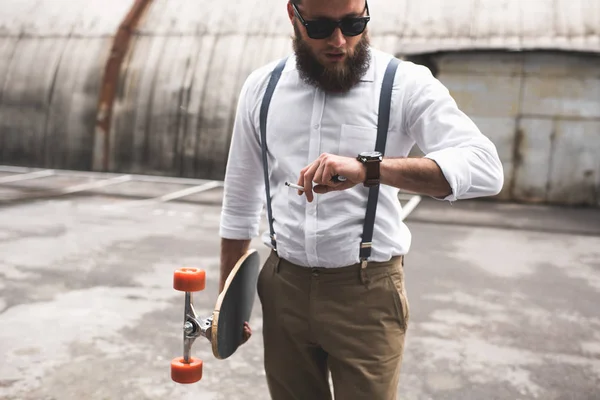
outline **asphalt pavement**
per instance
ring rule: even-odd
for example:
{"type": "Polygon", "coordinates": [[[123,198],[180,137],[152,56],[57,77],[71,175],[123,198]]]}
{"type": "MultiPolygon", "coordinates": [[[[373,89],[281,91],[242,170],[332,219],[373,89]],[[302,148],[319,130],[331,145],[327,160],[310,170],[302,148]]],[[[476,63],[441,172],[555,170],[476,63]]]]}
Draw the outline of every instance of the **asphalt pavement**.
{"type": "MultiPolygon", "coordinates": [[[[251,323],[255,335],[230,360],[216,361],[205,338],[198,338],[191,353],[204,361],[204,380],[192,385],[178,385],[169,379],[169,361],[182,354],[183,295],[172,289],[172,272],[179,267],[200,267],[207,271],[207,289],[193,297],[198,314],[209,316],[217,296],[221,188],[205,182],[114,180],[119,176],[46,176],[14,181],[15,171],[0,173],[0,394],[1,400],[142,399],[268,399],[262,361],[261,312],[257,299],[251,323]]],[[[406,285],[410,306],[410,321],[398,398],[410,400],[515,400],[519,399],[582,400],[600,399],[600,209],[578,209],[473,201],[450,204],[425,198],[406,219],[413,236],[412,248],[406,259],[406,285]]],[[[269,250],[257,239],[252,243],[264,260],[269,250]]]]}

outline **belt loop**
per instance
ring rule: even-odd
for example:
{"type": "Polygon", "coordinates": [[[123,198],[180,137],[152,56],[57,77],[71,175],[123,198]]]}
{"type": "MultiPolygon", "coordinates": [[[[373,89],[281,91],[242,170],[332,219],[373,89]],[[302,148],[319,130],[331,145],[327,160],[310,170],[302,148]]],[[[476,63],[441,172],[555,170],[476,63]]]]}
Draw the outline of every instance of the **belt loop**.
{"type": "Polygon", "coordinates": [[[278,274],[280,270],[281,259],[278,254],[279,253],[275,252],[273,254],[276,260],[275,267],[274,269],[276,274],[278,274]]]}
{"type": "Polygon", "coordinates": [[[360,278],[362,284],[368,287],[370,283],[370,278],[367,271],[368,262],[367,259],[361,259],[360,278]]]}

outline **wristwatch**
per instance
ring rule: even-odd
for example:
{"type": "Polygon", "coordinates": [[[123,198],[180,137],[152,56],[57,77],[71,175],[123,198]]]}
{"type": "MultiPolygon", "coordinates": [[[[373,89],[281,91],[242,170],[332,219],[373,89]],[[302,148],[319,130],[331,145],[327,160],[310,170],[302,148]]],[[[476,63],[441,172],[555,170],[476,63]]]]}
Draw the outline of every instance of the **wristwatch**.
{"type": "Polygon", "coordinates": [[[371,187],[376,186],[380,184],[380,164],[382,161],[383,157],[382,153],[376,151],[374,152],[363,152],[358,155],[357,160],[363,164],[366,168],[366,178],[364,184],[365,187],[371,187]]]}

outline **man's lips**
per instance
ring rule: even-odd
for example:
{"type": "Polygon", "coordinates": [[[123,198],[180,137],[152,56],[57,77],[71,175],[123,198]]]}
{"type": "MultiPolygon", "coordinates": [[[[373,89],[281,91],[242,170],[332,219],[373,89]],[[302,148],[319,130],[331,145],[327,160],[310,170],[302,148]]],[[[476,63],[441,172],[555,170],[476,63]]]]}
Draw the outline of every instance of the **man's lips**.
{"type": "Polygon", "coordinates": [[[343,53],[325,53],[326,57],[337,60],[344,58],[345,54],[343,53]]]}

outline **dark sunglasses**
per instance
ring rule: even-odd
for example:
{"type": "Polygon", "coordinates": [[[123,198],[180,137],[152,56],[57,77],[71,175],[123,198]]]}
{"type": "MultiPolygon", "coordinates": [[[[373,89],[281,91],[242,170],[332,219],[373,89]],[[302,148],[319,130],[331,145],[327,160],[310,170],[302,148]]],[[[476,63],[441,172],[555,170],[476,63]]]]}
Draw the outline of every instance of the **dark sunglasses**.
{"type": "Polygon", "coordinates": [[[296,4],[292,3],[295,14],[302,24],[306,28],[307,34],[311,39],[324,39],[330,37],[338,27],[339,27],[343,35],[350,37],[359,35],[363,33],[370,19],[368,4],[367,2],[366,5],[367,16],[363,17],[348,17],[337,21],[329,19],[322,19],[307,21],[301,16],[296,4]]]}

